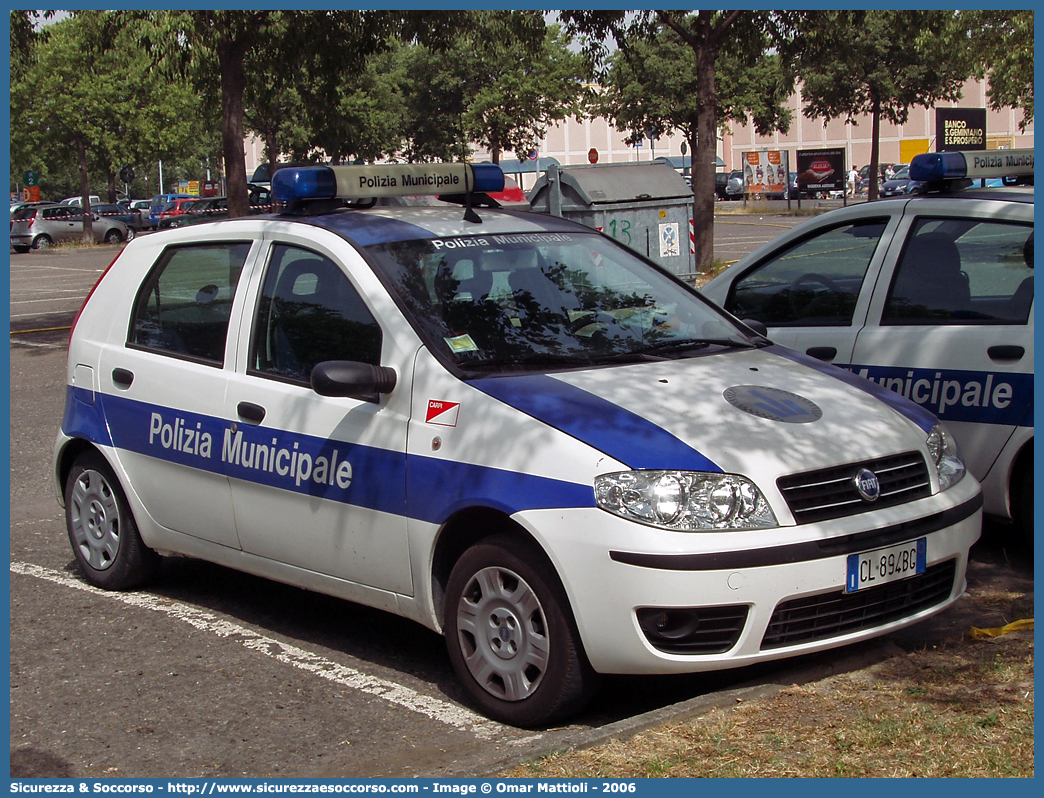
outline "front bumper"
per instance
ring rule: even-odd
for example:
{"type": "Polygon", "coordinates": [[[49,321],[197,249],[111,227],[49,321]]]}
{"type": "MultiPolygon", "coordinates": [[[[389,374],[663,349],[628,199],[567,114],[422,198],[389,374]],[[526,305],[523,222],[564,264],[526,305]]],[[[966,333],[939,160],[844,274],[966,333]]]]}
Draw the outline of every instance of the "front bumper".
{"type": "Polygon", "coordinates": [[[976,480],[967,478],[950,490],[915,502],[822,523],[738,532],[676,533],[635,524],[597,509],[529,512],[519,519],[538,536],[553,559],[569,597],[586,653],[595,670],[604,673],[681,673],[724,669],[827,649],[884,634],[936,613],[955,601],[965,591],[968,551],[981,532],[981,495],[976,480]],[[848,556],[925,538],[927,573],[872,588],[844,593],[848,556]],[[695,617],[699,640],[705,629],[710,645],[678,652],[642,628],[665,618],[682,628],[695,617]]]}

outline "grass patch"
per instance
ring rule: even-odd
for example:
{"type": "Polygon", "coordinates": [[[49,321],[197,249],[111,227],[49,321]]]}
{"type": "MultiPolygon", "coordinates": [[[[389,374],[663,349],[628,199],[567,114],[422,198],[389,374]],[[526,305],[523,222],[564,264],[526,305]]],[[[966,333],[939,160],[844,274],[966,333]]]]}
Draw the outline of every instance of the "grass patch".
{"type": "Polygon", "coordinates": [[[1034,776],[1033,632],[1024,631],[989,640],[961,639],[880,662],[867,669],[781,690],[778,694],[713,711],[701,717],[643,732],[628,740],[615,740],[589,749],[558,753],[499,774],[505,777],[571,778],[710,777],[959,777],[963,778],[1028,777],[1034,776]]]}

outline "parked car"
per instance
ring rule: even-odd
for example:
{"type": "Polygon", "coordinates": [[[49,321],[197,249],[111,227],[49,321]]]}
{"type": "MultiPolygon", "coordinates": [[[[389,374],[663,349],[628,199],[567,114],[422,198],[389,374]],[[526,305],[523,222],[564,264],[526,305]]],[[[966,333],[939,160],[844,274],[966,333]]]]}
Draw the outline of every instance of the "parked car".
{"type": "Polygon", "coordinates": [[[730,173],[726,172],[715,172],[715,199],[723,201],[729,199],[727,192],[727,188],[730,176],[730,173]]]}
{"type": "MultiPolygon", "coordinates": [[[[1033,269],[1034,195],[1032,187],[947,190],[944,182],[925,183],[926,193],[900,196],[828,212],[795,228],[727,269],[704,288],[703,294],[737,316],[766,324],[772,341],[850,370],[927,407],[952,429],[971,471],[983,484],[986,513],[1016,522],[1032,540],[1033,496],[1033,269]]],[[[917,158],[909,171],[917,177],[917,158]]]]}
{"type": "Polygon", "coordinates": [[[893,177],[882,184],[879,190],[879,196],[883,198],[888,197],[912,193],[919,186],[919,181],[912,180],[909,175],[909,167],[905,166],[894,173],[893,177]]]}
{"type": "Polygon", "coordinates": [[[121,221],[127,226],[128,230],[128,241],[137,233],[140,223],[140,216],[137,211],[133,211],[118,204],[106,203],[98,203],[91,206],[91,211],[100,216],[121,221]]]}
{"type": "Polygon", "coordinates": [[[202,200],[197,196],[177,197],[164,205],[158,217],[156,228],[162,230],[170,227],[174,219],[184,213],[190,207],[202,200]]]}
{"type": "MultiPolygon", "coordinates": [[[[67,204],[79,206],[82,205],[82,196],[74,196],[65,198],[60,201],[60,204],[67,204]]],[[[100,196],[96,195],[89,195],[90,202],[93,204],[101,202],[100,196]]]]}
{"type": "Polygon", "coordinates": [[[185,554],[400,614],[444,635],[450,661],[470,703],[500,722],[543,727],[578,711],[594,692],[598,674],[676,674],[748,665],[836,647],[889,633],[951,606],[964,592],[969,549],[981,533],[981,490],[932,414],[868,382],[846,382],[762,337],[638,254],[588,226],[550,215],[458,206],[342,209],[335,202],[369,199],[375,185],[390,193],[503,190],[503,172],[492,164],[386,164],[277,170],[272,193],[288,210],[178,229],[132,241],[100,279],[69,334],[66,404],[51,471],[76,565],[91,585],[124,591],[154,576],[163,555],[185,554]]]}
{"type": "MultiPolygon", "coordinates": [[[[50,204],[23,209],[17,219],[12,220],[10,236],[11,244],[17,252],[28,252],[30,248],[37,249],[46,248],[57,242],[82,239],[83,229],[83,213],[79,206],[68,204],[50,204]]],[[[93,213],[93,232],[96,242],[114,244],[129,240],[133,235],[124,223],[116,219],[106,218],[93,213]]]]}
{"type": "Polygon", "coordinates": [[[730,200],[743,200],[745,188],[743,170],[734,170],[729,173],[726,189],[726,198],[730,200]]]}
{"type": "Polygon", "coordinates": [[[139,199],[128,201],[128,207],[139,215],[138,230],[148,230],[154,228],[150,216],[150,212],[151,200],[147,199],[139,199]]]}
{"type": "Polygon", "coordinates": [[[166,194],[159,194],[151,198],[149,212],[151,227],[155,229],[159,227],[159,223],[160,215],[167,204],[176,199],[200,199],[199,195],[195,195],[172,193],[166,194]]]}
{"type": "Polygon", "coordinates": [[[212,198],[199,199],[186,203],[179,214],[165,218],[161,217],[160,225],[162,229],[182,227],[203,222],[228,218],[227,197],[210,197],[212,198]]]}

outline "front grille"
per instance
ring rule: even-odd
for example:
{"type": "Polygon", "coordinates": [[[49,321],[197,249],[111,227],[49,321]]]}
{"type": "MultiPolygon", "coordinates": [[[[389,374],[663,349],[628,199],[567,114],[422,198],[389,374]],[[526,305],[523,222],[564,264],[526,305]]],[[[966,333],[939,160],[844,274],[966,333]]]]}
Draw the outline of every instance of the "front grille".
{"type": "Polygon", "coordinates": [[[724,653],[734,647],[745,625],[749,611],[749,605],[725,605],[725,606],[690,608],[643,608],[636,611],[639,625],[651,645],[662,652],[676,654],[701,655],[724,653]]]}
{"type": "Polygon", "coordinates": [[[777,484],[798,523],[808,523],[847,516],[902,503],[930,495],[929,471],[923,456],[916,451],[786,476],[778,479],[777,484]],[[855,474],[865,467],[877,476],[880,483],[880,497],[874,502],[864,501],[856,490],[855,474]]]}
{"type": "Polygon", "coordinates": [[[761,643],[761,650],[771,649],[828,639],[881,626],[908,617],[945,601],[952,592],[956,570],[956,560],[951,560],[929,567],[922,575],[851,593],[840,591],[787,601],[777,605],[761,643]]]}

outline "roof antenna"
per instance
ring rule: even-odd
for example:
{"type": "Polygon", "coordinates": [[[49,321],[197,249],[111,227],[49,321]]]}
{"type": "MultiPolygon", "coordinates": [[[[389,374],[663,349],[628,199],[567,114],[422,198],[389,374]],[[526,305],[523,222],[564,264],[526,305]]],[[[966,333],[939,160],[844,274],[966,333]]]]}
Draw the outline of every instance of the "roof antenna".
{"type": "MultiPolygon", "coordinates": [[[[471,223],[482,223],[481,219],[472,207],[472,191],[468,184],[468,177],[471,171],[465,168],[465,207],[464,220],[471,223]]],[[[467,167],[466,162],[464,167],[467,167]]]]}

